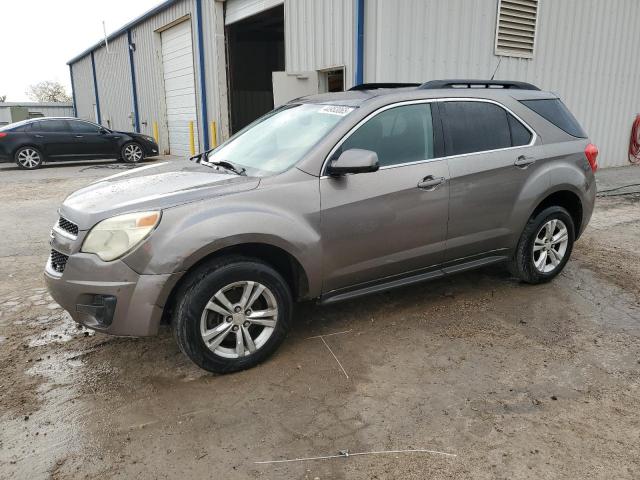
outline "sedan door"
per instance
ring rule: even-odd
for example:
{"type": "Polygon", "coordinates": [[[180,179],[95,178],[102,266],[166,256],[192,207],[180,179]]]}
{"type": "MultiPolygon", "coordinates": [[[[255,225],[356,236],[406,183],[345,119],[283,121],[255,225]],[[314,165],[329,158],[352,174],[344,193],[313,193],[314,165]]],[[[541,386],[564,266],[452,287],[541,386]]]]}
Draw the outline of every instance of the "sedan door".
{"type": "Polygon", "coordinates": [[[99,158],[114,157],[119,154],[117,140],[121,137],[118,135],[114,136],[112,133],[98,125],[88,122],[80,120],[69,120],[74,136],[75,147],[77,152],[87,158],[99,158]]]}
{"type": "Polygon", "coordinates": [[[66,119],[43,119],[33,123],[31,134],[41,143],[45,156],[50,159],[58,159],[73,158],[77,155],[74,146],[74,140],[69,123],[66,119]]]}
{"type": "Polygon", "coordinates": [[[512,245],[514,236],[520,234],[513,225],[514,211],[517,207],[524,184],[535,169],[535,161],[541,154],[542,146],[530,146],[535,140],[534,132],[503,107],[493,102],[481,100],[457,100],[438,103],[442,118],[446,152],[449,157],[449,165],[451,173],[450,190],[451,195],[446,260],[454,261],[476,256],[495,255],[504,255],[512,245]]]}
{"type": "Polygon", "coordinates": [[[320,181],[323,258],[323,293],[411,272],[440,264],[444,256],[449,202],[448,167],[446,159],[435,159],[436,145],[430,103],[417,103],[407,105],[388,107],[370,118],[347,137],[331,157],[336,158],[342,152],[353,148],[377,152],[380,168],[377,172],[347,175],[339,177],[322,177],[320,181]]]}

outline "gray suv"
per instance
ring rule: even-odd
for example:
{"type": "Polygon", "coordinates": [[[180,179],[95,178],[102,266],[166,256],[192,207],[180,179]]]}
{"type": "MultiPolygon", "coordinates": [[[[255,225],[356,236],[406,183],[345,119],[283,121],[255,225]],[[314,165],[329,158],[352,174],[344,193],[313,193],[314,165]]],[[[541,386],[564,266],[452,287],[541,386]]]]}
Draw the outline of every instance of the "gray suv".
{"type": "Polygon", "coordinates": [[[276,350],[292,325],[294,301],[313,299],[324,305],[501,262],[507,263],[513,274],[529,284],[549,281],[563,269],[594,208],[597,149],[557,96],[522,82],[443,80],[419,84],[366,84],[345,92],[299,98],[267,114],[213,150],[184,161],[152,164],[108,177],[70,195],[59,209],[60,217],[51,234],[51,253],[44,273],[51,295],[76,321],[95,330],[121,336],[154,336],[162,323],[170,324],[181,350],[200,367],[213,372],[231,372],[254,366],[276,350]]]}

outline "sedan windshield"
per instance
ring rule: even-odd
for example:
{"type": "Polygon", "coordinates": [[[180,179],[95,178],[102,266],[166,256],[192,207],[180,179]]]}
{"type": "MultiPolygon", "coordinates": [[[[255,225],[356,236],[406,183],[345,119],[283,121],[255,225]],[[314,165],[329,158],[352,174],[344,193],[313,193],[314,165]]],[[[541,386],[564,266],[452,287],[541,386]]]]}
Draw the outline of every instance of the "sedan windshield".
{"type": "Polygon", "coordinates": [[[248,126],[222,145],[208,154],[207,161],[212,163],[225,162],[248,170],[250,175],[267,175],[285,171],[294,165],[325,135],[339,122],[352,111],[352,107],[329,105],[299,104],[297,105],[287,105],[267,114],[248,126]]]}

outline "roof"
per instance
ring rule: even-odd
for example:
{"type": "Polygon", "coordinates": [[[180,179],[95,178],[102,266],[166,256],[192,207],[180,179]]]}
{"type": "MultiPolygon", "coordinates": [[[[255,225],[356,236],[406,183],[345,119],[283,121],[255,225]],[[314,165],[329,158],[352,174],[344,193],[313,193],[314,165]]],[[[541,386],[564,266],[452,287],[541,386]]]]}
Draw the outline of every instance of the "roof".
{"type": "Polygon", "coordinates": [[[13,106],[22,107],[50,107],[69,108],[73,108],[73,102],[0,102],[0,107],[15,107],[13,106]]]}
{"type": "MultiPolygon", "coordinates": [[[[557,98],[555,94],[537,89],[509,88],[463,88],[455,87],[435,88],[438,81],[431,81],[429,88],[420,87],[380,88],[376,86],[371,89],[359,89],[333,93],[326,93],[302,97],[291,102],[302,101],[306,103],[313,103],[352,106],[356,107],[366,101],[381,97],[392,96],[399,101],[416,99],[458,97],[481,98],[498,98],[507,95],[519,100],[534,99],[557,98]]],[[[458,79],[455,84],[462,83],[458,79]]],[[[397,100],[393,97],[392,101],[397,100]]]]}
{"type": "MultiPolygon", "coordinates": [[[[140,16],[129,22],[107,36],[107,41],[110,41],[123,34],[131,28],[143,22],[147,19],[168,8],[180,0],[165,0],[164,2],[149,10],[140,16]]],[[[105,40],[101,40],[67,62],[67,65],[71,65],[89,54],[93,51],[105,45],[105,40]]]]}

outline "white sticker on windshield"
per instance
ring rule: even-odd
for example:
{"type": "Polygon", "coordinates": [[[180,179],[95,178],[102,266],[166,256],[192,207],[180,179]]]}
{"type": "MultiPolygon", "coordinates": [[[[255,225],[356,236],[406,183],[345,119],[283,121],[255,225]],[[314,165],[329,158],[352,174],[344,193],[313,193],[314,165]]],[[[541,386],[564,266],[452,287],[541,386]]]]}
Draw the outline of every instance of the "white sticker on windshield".
{"type": "Polygon", "coordinates": [[[345,116],[355,109],[351,107],[332,105],[328,105],[319,110],[320,113],[324,113],[342,116],[345,116]]]}

